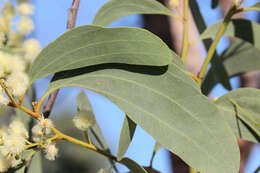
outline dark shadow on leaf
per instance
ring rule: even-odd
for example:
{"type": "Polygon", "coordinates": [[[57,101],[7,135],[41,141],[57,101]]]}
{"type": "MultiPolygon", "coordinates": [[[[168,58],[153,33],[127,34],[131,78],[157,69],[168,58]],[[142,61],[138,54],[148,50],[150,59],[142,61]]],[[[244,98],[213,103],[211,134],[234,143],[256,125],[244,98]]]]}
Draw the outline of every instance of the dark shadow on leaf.
{"type": "Polygon", "coordinates": [[[235,31],[235,36],[249,42],[253,44],[255,43],[254,36],[253,28],[252,23],[251,21],[247,20],[235,19],[237,20],[232,20],[232,24],[234,25],[235,31]]]}
{"type": "Polygon", "coordinates": [[[133,65],[117,63],[105,63],[107,64],[102,64],[85,67],[71,70],[68,70],[56,73],[52,79],[51,81],[59,80],[60,79],[69,78],[85,74],[101,70],[110,69],[118,69],[120,74],[120,70],[128,71],[130,72],[143,74],[152,75],[161,75],[165,73],[167,71],[168,67],[169,66],[151,66],[133,65]]]}
{"type": "MultiPolygon", "coordinates": [[[[219,57],[223,64],[225,64],[225,61],[229,59],[227,58],[232,58],[232,56],[239,54],[249,49],[250,49],[250,47],[248,43],[247,45],[245,41],[240,41],[242,42],[236,42],[231,45],[231,47],[227,48],[219,57]]],[[[208,95],[212,90],[216,84],[220,82],[220,81],[215,74],[219,72],[215,70],[215,69],[211,67],[206,75],[201,88],[202,88],[202,92],[204,95],[208,95]]],[[[232,74],[234,75],[227,74],[229,77],[230,78],[244,73],[242,72],[238,74],[232,74]]]]}

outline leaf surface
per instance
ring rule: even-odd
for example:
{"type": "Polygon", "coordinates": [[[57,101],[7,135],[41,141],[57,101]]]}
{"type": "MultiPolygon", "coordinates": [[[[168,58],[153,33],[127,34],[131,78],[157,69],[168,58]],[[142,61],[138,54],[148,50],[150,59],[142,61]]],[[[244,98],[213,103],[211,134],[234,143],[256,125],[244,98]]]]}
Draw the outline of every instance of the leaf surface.
{"type": "Polygon", "coordinates": [[[91,25],[86,26],[82,26],[71,30],[65,33],[56,40],[43,49],[34,62],[30,71],[30,75],[31,83],[39,79],[55,73],[61,71],[79,68],[104,63],[122,63],[139,65],[160,66],[168,65],[172,59],[172,52],[162,40],[150,32],[143,29],[122,27],[120,28],[107,28],[91,25]]]}
{"type": "Polygon", "coordinates": [[[115,21],[120,18],[134,14],[159,14],[164,15],[173,16],[172,12],[167,8],[157,1],[155,0],[110,0],[105,4],[104,4],[96,14],[96,15],[94,19],[93,24],[98,25],[105,26],[115,21]]]}
{"type": "Polygon", "coordinates": [[[223,116],[227,121],[232,128],[235,133],[237,137],[252,141],[253,142],[259,142],[260,136],[260,108],[259,110],[260,104],[260,90],[251,88],[242,88],[233,91],[219,98],[216,102],[220,111],[221,111],[223,116]]]}
{"type": "MultiPolygon", "coordinates": [[[[231,46],[224,52],[222,54],[220,58],[224,65],[226,70],[229,77],[229,78],[248,72],[258,70],[260,69],[260,57],[259,59],[260,50],[255,47],[251,44],[247,42],[243,41],[239,39],[235,39],[234,41],[233,39],[231,46]]],[[[202,86],[202,90],[205,95],[209,94],[209,93],[212,89],[219,81],[219,79],[214,75],[215,71],[211,68],[210,68],[203,82],[202,86]]]]}
{"type": "MultiPolygon", "coordinates": [[[[224,36],[235,37],[239,38],[252,44],[257,48],[260,49],[260,39],[259,41],[260,33],[260,25],[257,23],[249,20],[243,19],[232,19],[226,30],[226,31],[224,34],[224,36]]],[[[200,39],[206,39],[210,38],[215,37],[219,29],[222,24],[222,21],[220,21],[214,24],[209,27],[201,34],[200,39]]]]}
{"type": "Polygon", "coordinates": [[[120,160],[122,159],[128,148],[131,142],[135,132],[136,126],[135,122],[133,122],[126,114],[125,116],[122,127],[120,135],[118,150],[117,155],[117,159],[120,160]]]}
{"type": "Polygon", "coordinates": [[[22,157],[24,162],[22,166],[18,169],[15,171],[13,172],[20,173],[42,173],[42,165],[41,152],[29,151],[26,152],[22,154],[24,155],[22,157]]]}
{"type": "Polygon", "coordinates": [[[93,67],[88,67],[75,70],[67,71],[56,74],[47,91],[44,97],[45,98],[53,91],[61,87],[74,86],[90,89],[103,95],[119,106],[135,123],[139,125],[165,147],[180,156],[185,162],[189,164],[197,170],[203,172],[220,173],[218,172],[229,173],[237,173],[239,165],[239,153],[235,137],[227,124],[219,114],[217,107],[206,97],[202,95],[199,88],[195,82],[189,77],[189,73],[183,66],[180,59],[174,59],[175,64],[170,64],[167,70],[166,67],[157,67],[137,66],[117,64],[105,64],[93,67]]]}
{"type": "Polygon", "coordinates": [[[147,173],[147,171],[141,166],[133,160],[129,158],[123,158],[120,162],[120,163],[125,165],[131,172],[136,173],[147,173]]]}

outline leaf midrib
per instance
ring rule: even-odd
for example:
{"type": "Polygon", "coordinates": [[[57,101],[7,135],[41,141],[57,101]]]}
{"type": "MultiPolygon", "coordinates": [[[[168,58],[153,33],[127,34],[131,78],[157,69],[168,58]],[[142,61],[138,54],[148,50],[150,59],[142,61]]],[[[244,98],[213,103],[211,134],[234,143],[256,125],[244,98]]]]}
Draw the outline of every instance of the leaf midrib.
{"type": "MultiPolygon", "coordinates": [[[[113,95],[98,89],[84,86],[85,85],[75,84],[68,84],[65,86],[70,87],[77,87],[86,88],[99,93],[101,94],[102,93],[105,95],[110,95],[112,97],[116,98],[125,102],[131,105],[132,105],[141,111],[148,114],[149,115],[153,117],[157,117],[151,113],[144,110],[140,107],[127,101],[124,101],[125,99],[113,95]]],[[[207,158],[212,158],[209,160],[213,160],[216,163],[220,165],[221,163],[218,162],[214,157],[209,154],[207,150],[203,150],[203,148],[193,140],[181,132],[180,130],[173,128],[166,123],[160,119],[154,118],[155,119],[161,122],[170,129],[174,130],[175,131],[182,136],[195,145],[199,149],[203,152],[209,157],[207,158]]],[[[53,88],[53,90],[48,91],[51,92],[61,87],[55,87],[57,88],[53,88]]]]}
{"type": "Polygon", "coordinates": [[[70,80],[70,84],[71,83],[74,81],[80,80],[82,78],[92,78],[99,77],[110,78],[123,81],[127,83],[131,83],[135,85],[141,87],[139,88],[144,88],[150,90],[155,93],[162,97],[167,99],[173,103],[186,113],[205,128],[209,133],[212,137],[212,138],[217,139],[217,138],[211,130],[206,126],[195,116],[196,114],[193,115],[191,112],[184,107],[182,106],[173,99],[166,95],[155,90],[155,89],[147,87],[147,86],[140,84],[134,81],[126,80],[126,79],[113,76],[103,75],[91,75],[87,76],[87,77],[83,75],[83,76],[78,77],[72,80],[70,80]]]}

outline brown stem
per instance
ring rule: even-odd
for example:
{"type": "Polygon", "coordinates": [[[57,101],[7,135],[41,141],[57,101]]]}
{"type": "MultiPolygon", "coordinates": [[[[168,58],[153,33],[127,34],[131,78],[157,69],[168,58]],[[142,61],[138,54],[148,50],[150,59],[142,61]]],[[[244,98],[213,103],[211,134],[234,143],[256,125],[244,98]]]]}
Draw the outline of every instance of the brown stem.
{"type": "MultiPolygon", "coordinates": [[[[73,0],[72,5],[73,6],[69,9],[68,14],[67,30],[69,30],[75,27],[76,20],[79,6],[80,2],[80,0],[73,0]]],[[[59,90],[57,90],[50,94],[50,95],[46,104],[45,103],[43,114],[45,118],[48,118],[50,114],[53,107],[55,101],[58,94],[59,90]]]]}
{"type": "Polygon", "coordinates": [[[69,9],[68,14],[69,12],[68,16],[67,29],[69,30],[75,27],[76,20],[78,11],[79,3],[80,5],[80,0],[73,0],[72,7],[69,9]]]}

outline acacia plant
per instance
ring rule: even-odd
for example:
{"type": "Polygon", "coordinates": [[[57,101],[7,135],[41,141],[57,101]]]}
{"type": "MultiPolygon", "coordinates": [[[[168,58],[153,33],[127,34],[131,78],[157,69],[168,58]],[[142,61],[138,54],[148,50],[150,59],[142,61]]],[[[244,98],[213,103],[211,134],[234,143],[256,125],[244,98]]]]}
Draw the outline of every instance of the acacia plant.
{"type": "MultiPolygon", "coordinates": [[[[112,165],[111,170],[102,169],[100,172],[118,171],[113,165],[119,163],[127,166],[132,173],[145,173],[153,171],[152,166],[152,161],[156,152],[160,147],[164,147],[182,158],[191,168],[191,172],[212,173],[237,173],[239,169],[240,154],[237,142],[237,137],[257,143],[260,138],[260,91],[256,89],[237,89],[215,100],[210,100],[207,96],[216,84],[220,83],[229,90],[233,90],[228,80],[232,77],[246,72],[260,69],[259,53],[260,45],[259,37],[260,33],[260,27],[257,23],[244,19],[231,19],[235,14],[252,10],[260,11],[260,3],[245,8],[241,7],[242,0],[234,0],[227,14],[224,19],[207,28],[195,0],[184,0],[184,15],[174,14],[160,3],[155,0],[109,0],[97,13],[92,25],[74,27],[80,0],[73,0],[72,7],[69,11],[68,26],[68,31],[40,51],[40,44],[34,39],[28,39],[27,35],[34,29],[30,16],[33,12],[33,6],[25,0],[10,1],[4,0],[1,8],[0,27],[0,60],[1,90],[0,99],[1,103],[12,108],[15,115],[8,126],[1,128],[0,153],[0,172],[11,171],[26,172],[32,168],[31,161],[39,158],[36,153],[43,151],[46,159],[55,160],[58,150],[55,144],[62,140],[73,143],[107,157],[112,165]],[[95,117],[90,108],[87,97],[83,92],[77,96],[78,113],[73,119],[72,125],[83,131],[87,140],[80,140],[65,134],[55,127],[49,116],[59,88],[69,86],[78,87],[88,89],[101,94],[109,99],[125,112],[125,117],[120,136],[117,156],[111,154],[99,134],[95,117]],[[184,26],[182,49],[180,57],[159,38],[150,32],[140,28],[122,27],[109,28],[105,26],[120,18],[133,14],[158,14],[165,15],[178,19],[184,26]],[[144,167],[124,155],[130,143],[137,124],[157,141],[150,167],[144,167]],[[192,74],[185,68],[187,53],[190,45],[202,40],[207,50],[207,54],[199,74],[192,74]],[[35,100],[34,82],[49,75],[54,75],[45,93],[40,100],[35,100]],[[188,22],[190,7],[198,29],[201,34],[198,40],[190,42],[188,36],[189,27],[188,22]],[[215,53],[219,40],[224,36],[235,37],[231,45],[221,54],[215,53]],[[89,136],[90,132],[99,143],[95,144],[89,136]],[[29,126],[30,119],[34,119],[35,125],[29,126]],[[43,108],[43,103],[50,97],[43,108]]],[[[171,0],[172,7],[178,7],[178,0],[171,0]]],[[[219,2],[212,0],[214,7],[219,2]]]]}

